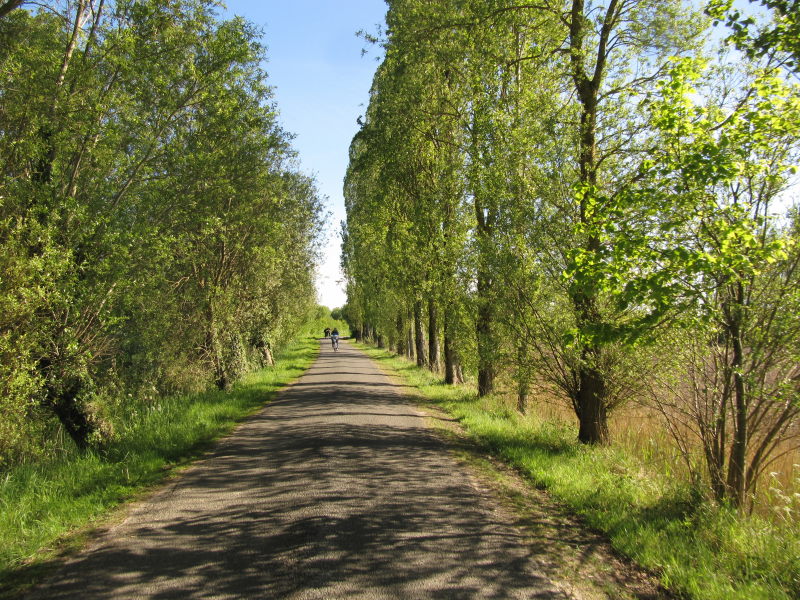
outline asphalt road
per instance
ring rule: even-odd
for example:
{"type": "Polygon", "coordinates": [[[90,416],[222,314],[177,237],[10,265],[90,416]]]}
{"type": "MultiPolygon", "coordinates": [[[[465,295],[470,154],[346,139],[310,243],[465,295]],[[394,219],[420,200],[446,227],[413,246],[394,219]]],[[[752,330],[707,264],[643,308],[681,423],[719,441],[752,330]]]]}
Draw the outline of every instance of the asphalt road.
{"type": "Polygon", "coordinates": [[[30,598],[44,599],[289,598],[296,599],[387,598],[565,598],[558,586],[545,578],[523,536],[450,453],[445,444],[427,428],[423,418],[366,356],[344,342],[335,354],[325,340],[320,356],[311,369],[261,412],[238,427],[208,455],[159,492],[135,506],[126,519],[69,562],[30,598]]]}

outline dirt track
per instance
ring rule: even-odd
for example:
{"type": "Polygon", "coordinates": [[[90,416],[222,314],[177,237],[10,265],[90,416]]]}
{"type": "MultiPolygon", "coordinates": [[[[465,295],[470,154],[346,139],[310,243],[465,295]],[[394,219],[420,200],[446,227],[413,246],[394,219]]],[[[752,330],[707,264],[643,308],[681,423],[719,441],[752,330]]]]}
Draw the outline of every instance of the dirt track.
{"type": "Polygon", "coordinates": [[[61,572],[31,597],[52,599],[217,598],[567,598],[561,587],[544,577],[538,561],[519,531],[427,427],[419,412],[400,397],[399,391],[363,354],[344,343],[337,354],[324,342],[320,356],[311,369],[275,401],[221,442],[213,452],[152,497],[134,507],[127,519],[65,565],[61,572]]]}

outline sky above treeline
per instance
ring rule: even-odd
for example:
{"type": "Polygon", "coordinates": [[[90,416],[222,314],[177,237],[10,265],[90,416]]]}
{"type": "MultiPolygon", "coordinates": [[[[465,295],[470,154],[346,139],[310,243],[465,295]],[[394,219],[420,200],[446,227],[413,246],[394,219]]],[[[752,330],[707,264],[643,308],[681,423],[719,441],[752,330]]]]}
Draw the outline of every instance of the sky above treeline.
{"type": "Polygon", "coordinates": [[[298,152],[303,171],[315,176],[321,195],[327,197],[326,208],[331,214],[324,232],[324,257],[317,276],[317,288],[320,303],[332,308],[344,305],[346,297],[340,269],[341,222],[345,217],[342,187],[348,161],[349,144],[358,129],[357,118],[365,113],[373,75],[378,65],[379,50],[355,34],[359,29],[373,34],[384,21],[386,6],[383,0],[226,0],[227,15],[239,15],[263,28],[268,57],[266,66],[280,113],[280,122],[284,129],[296,136],[292,144],[298,152]],[[362,57],[362,49],[369,52],[362,57]]]}

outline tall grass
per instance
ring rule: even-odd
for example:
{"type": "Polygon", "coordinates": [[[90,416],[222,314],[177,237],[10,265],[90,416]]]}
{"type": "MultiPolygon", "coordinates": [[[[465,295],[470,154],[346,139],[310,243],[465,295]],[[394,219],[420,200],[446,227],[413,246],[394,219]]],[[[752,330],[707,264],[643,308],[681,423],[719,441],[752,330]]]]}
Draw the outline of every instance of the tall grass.
{"type": "Polygon", "coordinates": [[[747,518],[723,507],[713,505],[681,475],[677,458],[670,459],[671,451],[658,443],[626,442],[608,447],[587,447],[577,443],[577,429],[565,420],[553,417],[551,406],[533,407],[529,415],[520,415],[500,397],[478,398],[473,386],[447,386],[431,373],[385,351],[362,346],[373,358],[417,389],[421,396],[457,418],[471,438],[524,474],[533,485],[544,488],[583,519],[588,526],[605,532],[614,547],[646,568],[658,573],[664,585],[682,596],[699,600],[786,600],[800,598],[800,526],[792,519],[777,521],[756,515],[747,518]],[[552,414],[543,419],[537,408],[552,414]]]}
{"type": "Polygon", "coordinates": [[[12,593],[15,588],[36,576],[37,567],[66,545],[76,542],[78,532],[115,506],[133,497],[165,477],[171,469],[200,455],[213,441],[231,430],[237,423],[273,398],[278,390],[305,370],[318,354],[319,342],[310,335],[289,346],[277,357],[275,366],[249,375],[228,392],[217,391],[159,399],[141,413],[133,414],[105,456],[89,453],[67,452],[52,461],[17,466],[0,475],[0,593],[12,593]]]}

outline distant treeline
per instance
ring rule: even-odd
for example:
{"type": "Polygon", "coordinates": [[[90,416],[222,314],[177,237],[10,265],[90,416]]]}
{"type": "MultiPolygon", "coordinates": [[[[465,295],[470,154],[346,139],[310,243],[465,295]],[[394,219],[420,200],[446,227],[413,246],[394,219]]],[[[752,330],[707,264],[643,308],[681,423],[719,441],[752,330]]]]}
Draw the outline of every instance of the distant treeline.
{"type": "Polygon", "coordinates": [[[772,459],[797,447],[800,410],[800,226],[796,208],[796,167],[800,145],[800,12],[795,1],[732,2],[716,0],[705,5],[681,0],[540,1],[533,3],[475,0],[390,0],[386,30],[373,39],[385,54],[374,81],[362,128],[352,141],[345,193],[348,220],[342,253],[349,289],[345,314],[353,330],[418,360],[453,384],[469,376],[482,396],[499,391],[513,394],[521,411],[527,410],[529,395],[562,402],[574,410],[581,442],[608,443],[608,415],[631,399],[647,404],[664,417],[689,469],[714,497],[743,507],[772,459]]]}
{"type": "Polygon", "coordinates": [[[149,406],[159,394],[190,391],[210,385],[227,387],[248,369],[271,362],[272,350],[289,339],[316,307],[312,277],[322,210],[314,182],[297,170],[289,135],[280,128],[262,60],[265,54],[255,27],[242,19],[221,20],[217,3],[209,0],[77,0],[73,2],[3,2],[0,9],[0,416],[0,467],[46,453],[61,430],[80,447],[101,449],[114,437],[115,415],[149,406]]]}

